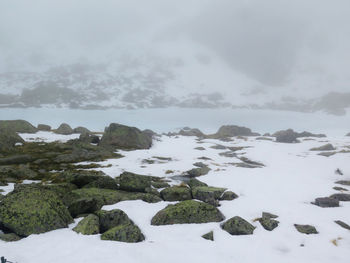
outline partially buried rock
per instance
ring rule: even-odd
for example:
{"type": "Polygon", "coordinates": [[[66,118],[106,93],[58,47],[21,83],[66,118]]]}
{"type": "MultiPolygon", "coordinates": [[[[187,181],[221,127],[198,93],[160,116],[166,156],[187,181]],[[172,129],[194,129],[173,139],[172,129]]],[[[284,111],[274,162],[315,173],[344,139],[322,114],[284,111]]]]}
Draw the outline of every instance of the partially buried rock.
{"type": "Polygon", "coordinates": [[[344,222],[340,220],[338,220],[334,221],[334,222],[345,229],[350,230],[350,226],[344,222]]]}
{"type": "Polygon", "coordinates": [[[88,129],[84,127],[80,126],[75,128],[74,127],[73,133],[86,134],[88,134],[92,132],[88,129]]]}
{"type": "Polygon", "coordinates": [[[120,176],[120,189],[128,191],[142,192],[146,192],[147,188],[151,187],[151,177],[143,175],[136,174],[128,172],[123,172],[120,176]]]}
{"type": "Polygon", "coordinates": [[[113,209],[115,210],[107,211],[102,210],[97,212],[96,213],[96,214],[99,218],[100,228],[100,232],[103,233],[108,230],[120,225],[124,225],[126,224],[133,223],[132,222],[124,211],[117,209],[113,209]]]}
{"type": "Polygon", "coordinates": [[[236,136],[259,136],[259,134],[257,133],[252,132],[251,129],[244,127],[233,125],[223,125],[225,126],[221,126],[217,132],[217,133],[208,136],[206,137],[212,138],[219,139],[236,136]]]}
{"type": "Polygon", "coordinates": [[[141,242],[146,239],[137,225],[130,223],[128,224],[123,224],[110,229],[101,235],[101,240],[108,240],[124,242],[131,243],[141,242]]]}
{"type": "Polygon", "coordinates": [[[37,129],[40,131],[51,131],[51,126],[43,124],[38,124],[37,129]]]}
{"type": "Polygon", "coordinates": [[[350,180],[341,180],[334,183],[344,185],[347,185],[345,186],[350,186],[350,180]]]}
{"type": "Polygon", "coordinates": [[[278,221],[273,218],[277,218],[278,216],[268,213],[264,212],[263,211],[262,218],[259,219],[260,224],[262,225],[265,230],[271,231],[278,227],[279,221],[278,221]]]}
{"type": "Polygon", "coordinates": [[[73,231],[80,233],[84,235],[92,235],[100,233],[99,224],[99,217],[93,214],[90,214],[81,220],[75,228],[73,228],[73,231]]]}
{"type": "Polygon", "coordinates": [[[189,187],[192,188],[200,186],[209,186],[206,183],[202,182],[195,178],[190,178],[190,179],[186,181],[187,185],[191,186],[189,187]]]}
{"type": "Polygon", "coordinates": [[[0,129],[8,129],[15,132],[24,133],[36,133],[38,130],[33,125],[28,122],[24,120],[0,120],[0,129]]]}
{"type": "Polygon", "coordinates": [[[199,129],[186,127],[182,129],[181,129],[179,133],[179,135],[185,136],[189,136],[204,137],[204,135],[199,129]]]}
{"type": "Polygon", "coordinates": [[[310,225],[306,225],[294,224],[294,225],[298,232],[305,234],[318,234],[318,232],[314,226],[310,225]]]}
{"type": "Polygon", "coordinates": [[[174,205],[168,205],[167,207],[160,211],[152,218],[151,223],[153,225],[165,225],[178,224],[197,223],[218,222],[223,221],[224,217],[220,211],[215,207],[209,204],[204,203],[192,200],[187,200],[174,205]]]}
{"type": "Polygon", "coordinates": [[[249,235],[254,233],[255,227],[251,224],[242,218],[238,216],[236,216],[228,220],[221,225],[221,228],[226,231],[232,235],[249,235]]]}
{"type": "Polygon", "coordinates": [[[55,229],[67,227],[69,223],[74,222],[68,211],[59,198],[54,192],[37,186],[31,186],[29,185],[15,190],[4,197],[1,203],[0,210],[0,225],[20,236],[27,236],[31,234],[37,234],[47,232],[55,229]]]}
{"type": "Polygon", "coordinates": [[[69,135],[73,133],[73,129],[67,124],[66,123],[62,123],[55,131],[55,133],[65,135],[69,135]]]}
{"type": "Polygon", "coordinates": [[[335,199],[339,201],[350,201],[350,194],[340,193],[336,193],[338,194],[334,194],[330,196],[330,198],[335,199]]]}
{"type": "Polygon", "coordinates": [[[12,242],[17,241],[21,239],[22,238],[14,233],[10,233],[4,234],[5,233],[1,234],[0,232],[0,240],[2,240],[6,242],[12,242]]]}
{"type": "Polygon", "coordinates": [[[191,191],[188,187],[184,186],[174,186],[163,189],[160,193],[162,198],[162,199],[166,201],[181,201],[188,200],[192,199],[191,191]]]}
{"type": "Polygon", "coordinates": [[[313,201],[312,204],[325,208],[328,207],[339,207],[339,201],[336,199],[328,197],[323,197],[319,198],[316,198],[314,203],[313,201]]]}
{"type": "Polygon", "coordinates": [[[202,238],[206,239],[207,240],[214,241],[214,235],[213,231],[211,231],[207,233],[203,235],[202,234],[202,238]]]}
{"type": "Polygon", "coordinates": [[[223,200],[230,201],[235,199],[238,198],[238,195],[231,191],[227,191],[225,192],[224,192],[222,196],[218,199],[221,200],[223,200]]]}
{"type": "Polygon", "coordinates": [[[101,139],[99,145],[106,147],[118,148],[123,149],[149,149],[152,144],[152,137],[147,133],[143,132],[136,128],[118,124],[112,123],[107,129],[106,127],[104,134],[101,139]]]}
{"type": "Polygon", "coordinates": [[[311,148],[310,151],[329,151],[336,150],[336,149],[333,145],[329,143],[319,147],[311,148]]]}
{"type": "Polygon", "coordinates": [[[295,132],[291,129],[286,129],[288,130],[279,131],[272,135],[275,137],[276,137],[276,142],[285,143],[294,143],[298,142],[297,137],[298,139],[298,133],[295,132]]]}
{"type": "Polygon", "coordinates": [[[184,173],[189,177],[197,177],[208,174],[208,173],[210,170],[210,168],[206,166],[202,167],[194,168],[184,173]]]}

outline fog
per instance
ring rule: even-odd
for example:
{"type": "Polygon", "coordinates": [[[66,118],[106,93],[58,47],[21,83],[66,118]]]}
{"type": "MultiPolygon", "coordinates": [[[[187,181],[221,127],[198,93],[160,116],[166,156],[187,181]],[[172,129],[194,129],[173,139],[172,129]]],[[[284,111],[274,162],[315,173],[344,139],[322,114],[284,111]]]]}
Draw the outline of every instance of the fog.
{"type": "MultiPolygon", "coordinates": [[[[84,101],[89,101],[89,105],[104,101],[107,107],[163,107],[167,105],[186,107],[252,107],[312,112],[320,110],[343,115],[350,104],[350,2],[346,0],[327,1],[323,0],[294,1],[274,0],[257,1],[251,0],[191,0],[181,1],[159,0],[137,1],[105,0],[101,1],[85,0],[70,1],[66,0],[0,0],[0,103],[12,102],[16,105],[33,106],[52,103],[41,96],[34,101],[22,92],[41,88],[40,94],[57,85],[57,97],[62,97],[62,88],[82,95],[85,91],[98,90],[102,97],[115,99],[97,99],[85,94],[84,101]],[[117,93],[122,95],[113,97],[117,93]]],[[[83,101],[62,99],[53,103],[79,107],[83,106],[83,101]]]]}

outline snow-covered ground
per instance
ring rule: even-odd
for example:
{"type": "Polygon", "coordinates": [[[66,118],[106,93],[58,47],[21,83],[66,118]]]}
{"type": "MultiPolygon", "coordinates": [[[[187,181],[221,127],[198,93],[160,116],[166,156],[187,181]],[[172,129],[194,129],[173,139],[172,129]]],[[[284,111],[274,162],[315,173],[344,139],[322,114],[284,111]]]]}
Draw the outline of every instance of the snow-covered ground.
{"type": "MultiPolygon", "coordinates": [[[[124,158],[102,162],[113,166],[100,169],[110,176],[115,177],[125,170],[132,172],[160,177],[178,175],[187,170],[193,168],[193,163],[201,161],[209,165],[212,171],[198,179],[212,186],[225,187],[239,195],[238,199],[231,201],[221,201],[220,209],[227,219],[236,216],[240,216],[256,226],[254,234],[246,236],[232,236],[220,228],[220,223],[190,224],[163,226],[152,226],[150,222],[152,217],[170,202],[151,204],[140,201],[125,201],[102,208],[108,210],[118,208],[126,212],[133,221],[140,227],[146,238],[144,242],[132,244],[113,241],[101,241],[99,235],[86,236],[75,233],[72,229],[80,219],[78,219],[66,229],[61,229],[38,235],[32,235],[17,242],[7,243],[0,241],[0,254],[13,262],[24,263],[87,262],[143,262],[220,262],[224,263],[241,262],[256,262],[327,263],[331,262],[344,263],[349,262],[350,250],[350,232],[335,224],[333,220],[342,220],[350,225],[350,202],[340,202],[340,208],[323,208],[310,204],[315,198],[327,196],[336,192],[333,188],[337,180],[350,180],[350,153],[338,153],[330,157],[319,156],[317,152],[308,150],[330,142],[339,150],[347,150],[350,145],[350,137],[338,137],[318,138],[314,140],[304,140],[300,143],[292,144],[277,143],[252,137],[225,142],[207,139],[200,142],[194,137],[171,137],[163,136],[156,141],[151,149],[123,152],[124,158]],[[247,146],[236,154],[264,164],[264,168],[240,168],[230,164],[240,162],[239,158],[219,156],[219,153],[227,151],[209,148],[217,144],[228,146],[247,146]],[[257,222],[253,222],[263,212],[268,212],[278,215],[279,226],[271,232],[267,231],[257,222]],[[314,225],[320,234],[314,235],[301,234],[294,228],[293,224],[307,224],[314,225]],[[157,161],[153,164],[143,163],[144,158],[156,160],[155,156],[162,157],[171,157],[171,161],[157,161]],[[214,242],[203,239],[201,235],[214,230],[214,242]],[[342,169],[344,176],[334,173],[337,168],[342,169]],[[204,156],[212,160],[204,160],[197,159],[204,156]],[[166,170],[173,170],[174,174],[166,174],[166,170]],[[206,150],[197,150],[196,147],[204,147],[206,150]],[[332,240],[337,240],[335,245],[332,240]]],[[[40,133],[40,137],[51,141],[55,135],[48,133],[40,133]]]]}

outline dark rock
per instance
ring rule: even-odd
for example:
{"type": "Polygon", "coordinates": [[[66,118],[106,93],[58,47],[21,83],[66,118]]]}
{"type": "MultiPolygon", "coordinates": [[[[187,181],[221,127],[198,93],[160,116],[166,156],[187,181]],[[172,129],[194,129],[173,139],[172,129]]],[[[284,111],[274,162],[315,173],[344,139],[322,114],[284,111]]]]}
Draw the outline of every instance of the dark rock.
{"type": "Polygon", "coordinates": [[[83,214],[92,213],[101,209],[101,208],[102,207],[96,199],[90,198],[82,198],[74,201],[69,205],[68,209],[70,213],[73,218],[77,217],[79,215],[83,214]]]}
{"type": "Polygon", "coordinates": [[[40,131],[51,131],[51,126],[43,124],[38,124],[37,129],[40,131]]]}
{"type": "Polygon", "coordinates": [[[5,129],[12,130],[10,131],[21,133],[36,133],[38,130],[32,125],[28,122],[24,120],[0,120],[0,130],[5,129]]]}
{"type": "Polygon", "coordinates": [[[319,147],[311,148],[310,151],[329,151],[336,150],[336,149],[333,145],[329,143],[319,147]]]}
{"type": "Polygon", "coordinates": [[[251,224],[242,218],[238,216],[236,216],[228,220],[221,225],[221,228],[226,231],[232,235],[249,235],[254,233],[255,227],[251,224]]]}
{"type": "Polygon", "coordinates": [[[63,204],[58,196],[52,191],[36,186],[27,185],[16,189],[4,197],[1,203],[0,210],[0,225],[10,230],[20,236],[27,236],[31,234],[37,234],[42,233],[56,229],[67,227],[69,223],[74,222],[67,209],[63,204]]]}
{"type": "Polygon", "coordinates": [[[155,181],[157,182],[152,181],[151,184],[152,187],[159,189],[159,188],[163,188],[170,187],[170,186],[167,182],[159,181],[155,181]]]}
{"type": "Polygon", "coordinates": [[[85,185],[84,184],[84,188],[98,188],[107,189],[118,190],[119,188],[118,184],[116,180],[108,176],[101,176],[101,177],[85,185]]]}
{"type": "Polygon", "coordinates": [[[101,139],[99,145],[103,146],[124,149],[149,149],[152,144],[152,137],[147,133],[142,132],[138,129],[134,127],[130,127],[114,123],[112,123],[109,127],[105,129],[105,132],[101,139]]]}
{"type": "Polygon", "coordinates": [[[174,205],[169,205],[165,208],[157,213],[152,219],[151,224],[154,225],[184,224],[189,223],[197,223],[218,222],[223,221],[224,217],[220,211],[215,207],[209,204],[196,201],[192,200],[186,200],[178,203],[174,205]]]}
{"type": "Polygon", "coordinates": [[[334,190],[341,191],[348,191],[348,189],[341,187],[333,187],[334,190]]]}
{"type": "Polygon", "coordinates": [[[238,195],[231,191],[227,191],[225,192],[224,192],[222,196],[218,199],[221,200],[225,200],[230,201],[235,199],[238,198],[238,195]]]}
{"type": "Polygon", "coordinates": [[[208,186],[207,184],[202,182],[195,178],[191,178],[187,181],[186,182],[190,187],[191,188],[193,189],[195,187],[204,186],[208,186]]]}
{"type": "Polygon", "coordinates": [[[100,142],[100,138],[99,136],[88,133],[81,133],[79,137],[79,141],[83,142],[88,143],[98,144],[100,142]]]}
{"type": "Polygon", "coordinates": [[[146,239],[137,225],[130,223],[129,224],[125,224],[119,225],[107,231],[101,235],[101,240],[108,240],[132,243],[140,242],[146,239]]]}
{"type": "Polygon", "coordinates": [[[86,134],[90,134],[91,132],[90,130],[84,127],[80,126],[75,128],[74,127],[73,133],[86,134]]]}
{"type": "Polygon", "coordinates": [[[215,206],[219,205],[217,200],[218,200],[226,189],[226,188],[209,187],[205,186],[201,186],[197,187],[194,187],[192,190],[192,195],[194,199],[197,199],[215,206]]]}
{"type": "MultiPolygon", "coordinates": [[[[20,180],[24,180],[26,179],[31,180],[35,179],[38,175],[35,171],[31,170],[28,165],[19,165],[11,166],[1,165],[0,168],[0,178],[3,178],[7,180],[10,179],[20,180]]],[[[0,162],[1,164],[1,160],[0,158],[0,162]]]]}
{"type": "Polygon", "coordinates": [[[263,212],[262,215],[263,218],[271,218],[269,219],[273,218],[271,219],[278,218],[278,216],[271,213],[265,212],[263,212]]]}
{"type": "Polygon", "coordinates": [[[120,189],[127,191],[144,192],[145,192],[146,188],[152,187],[151,186],[151,177],[143,175],[140,175],[128,172],[123,172],[120,176],[120,189]]]}
{"type": "Polygon", "coordinates": [[[10,129],[6,128],[0,128],[0,152],[8,151],[14,148],[16,144],[23,144],[24,142],[24,140],[14,131],[10,129]]]}
{"type": "Polygon", "coordinates": [[[239,159],[243,162],[249,165],[260,167],[266,166],[265,165],[259,162],[255,161],[253,161],[249,159],[246,157],[240,157],[239,159]]]}
{"type": "Polygon", "coordinates": [[[279,221],[278,221],[272,218],[276,218],[278,216],[269,213],[263,212],[262,216],[263,217],[259,219],[260,224],[262,225],[265,230],[271,231],[278,227],[279,221]]]}
{"type": "Polygon", "coordinates": [[[188,200],[192,199],[191,191],[188,187],[184,186],[174,186],[163,189],[160,193],[162,198],[162,199],[166,201],[181,201],[188,200]]]}
{"type": "Polygon", "coordinates": [[[203,147],[197,147],[193,149],[198,150],[202,151],[207,150],[203,147]]]}
{"type": "Polygon", "coordinates": [[[259,136],[260,134],[252,132],[251,129],[234,125],[225,125],[220,127],[216,134],[210,135],[206,137],[217,139],[229,137],[240,136],[259,136]]]}
{"type": "Polygon", "coordinates": [[[344,222],[340,220],[338,220],[334,221],[334,222],[345,229],[350,230],[350,225],[349,225],[344,222]]]}
{"type": "Polygon", "coordinates": [[[81,220],[75,228],[73,228],[73,231],[80,233],[84,235],[92,235],[100,233],[99,224],[99,217],[93,214],[90,214],[87,216],[82,220],[81,220]]]}
{"type": "Polygon", "coordinates": [[[204,167],[198,168],[194,168],[186,172],[186,175],[189,177],[197,177],[208,174],[210,170],[210,168],[206,166],[204,167]]]}
{"type": "Polygon", "coordinates": [[[204,135],[199,129],[186,127],[182,129],[181,129],[179,133],[179,135],[185,136],[189,136],[204,137],[204,135]]]}
{"type": "Polygon", "coordinates": [[[103,178],[106,180],[109,180],[106,175],[102,172],[101,171],[85,170],[75,170],[73,171],[68,171],[64,172],[61,176],[65,178],[65,182],[71,183],[74,184],[80,188],[91,183],[103,178]]]}
{"type": "Polygon", "coordinates": [[[313,205],[314,204],[321,207],[339,207],[339,201],[337,199],[328,197],[322,197],[320,198],[316,198],[314,203],[313,201],[313,205]]]}
{"type": "Polygon", "coordinates": [[[231,151],[225,151],[227,152],[222,152],[218,154],[221,156],[222,156],[230,158],[237,157],[237,154],[235,152],[231,151]]]}
{"type": "Polygon", "coordinates": [[[117,209],[115,209],[110,211],[106,211],[102,210],[95,213],[99,218],[100,228],[100,232],[103,233],[117,226],[122,225],[128,224],[132,223],[132,222],[124,211],[117,209]]]}
{"type": "Polygon", "coordinates": [[[330,198],[335,199],[339,201],[350,201],[350,194],[340,193],[336,193],[338,194],[334,194],[330,196],[330,198]]]}
{"type": "Polygon", "coordinates": [[[343,173],[338,167],[335,171],[335,174],[342,175],[343,175],[343,173]]]}
{"type": "Polygon", "coordinates": [[[347,185],[345,186],[350,186],[350,180],[341,180],[334,183],[344,185],[347,185]]]}
{"type": "Polygon", "coordinates": [[[202,234],[202,238],[205,238],[203,239],[214,241],[214,235],[213,231],[211,231],[207,233],[203,235],[202,234]]]}
{"type": "Polygon", "coordinates": [[[318,232],[314,226],[308,225],[304,225],[294,224],[294,225],[298,232],[305,234],[318,234],[318,232]]]}
{"type": "Polygon", "coordinates": [[[275,137],[276,137],[276,142],[285,143],[294,143],[298,142],[297,137],[298,139],[298,133],[294,132],[292,129],[288,129],[288,130],[279,131],[272,135],[275,137]]]}
{"type": "Polygon", "coordinates": [[[322,152],[318,153],[318,155],[326,157],[328,157],[332,156],[336,154],[336,152],[322,152]]]}
{"type": "Polygon", "coordinates": [[[21,239],[22,239],[22,238],[14,233],[1,234],[0,232],[0,240],[2,240],[6,242],[12,242],[17,241],[21,239]]]}
{"type": "Polygon", "coordinates": [[[68,124],[64,123],[62,123],[55,131],[55,133],[64,135],[68,135],[73,134],[73,130],[68,124]]]}

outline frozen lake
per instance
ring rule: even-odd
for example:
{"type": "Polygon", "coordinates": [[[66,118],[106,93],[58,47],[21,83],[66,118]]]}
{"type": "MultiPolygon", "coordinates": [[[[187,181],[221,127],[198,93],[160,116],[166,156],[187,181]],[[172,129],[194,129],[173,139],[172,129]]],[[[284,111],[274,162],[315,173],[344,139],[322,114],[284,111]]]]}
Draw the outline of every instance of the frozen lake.
{"type": "Polygon", "coordinates": [[[173,131],[181,127],[187,126],[201,129],[205,133],[215,132],[221,125],[230,124],[244,126],[248,127],[255,131],[262,133],[271,132],[282,129],[292,128],[298,131],[302,131],[306,130],[311,132],[324,133],[331,135],[342,136],[350,131],[350,113],[343,116],[336,116],[323,113],[302,113],[282,111],[262,110],[232,109],[183,109],[177,108],[128,110],[124,109],[94,110],[53,109],[41,108],[12,109],[0,109],[0,119],[23,119],[28,121],[35,125],[42,123],[51,125],[54,128],[63,122],[67,123],[74,127],[79,126],[84,126],[94,131],[103,131],[104,127],[114,122],[137,127],[141,129],[151,129],[157,132],[164,132],[173,131]]]}

